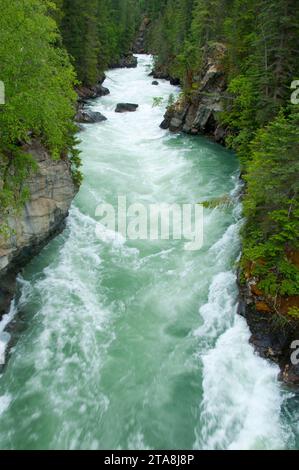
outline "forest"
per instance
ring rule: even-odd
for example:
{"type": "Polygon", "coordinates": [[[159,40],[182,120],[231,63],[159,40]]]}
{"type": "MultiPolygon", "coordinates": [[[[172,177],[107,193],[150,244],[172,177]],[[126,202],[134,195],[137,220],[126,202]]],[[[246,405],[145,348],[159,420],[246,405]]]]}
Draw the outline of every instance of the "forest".
{"type": "MultiPolygon", "coordinates": [[[[5,83],[7,100],[0,113],[1,190],[0,195],[2,218],[14,208],[22,206],[28,195],[22,182],[34,168],[34,163],[28,154],[22,153],[22,144],[33,136],[39,137],[50,150],[55,159],[69,152],[76,168],[81,164],[75,149],[76,141],[73,120],[76,97],[74,87],[80,84],[91,85],[97,82],[109,65],[123,54],[129,53],[143,17],[149,17],[150,23],[147,34],[147,49],[155,55],[157,67],[162,66],[170,75],[179,77],[186,96],[192,94],[196,75],[203,64],[208,46],[214,43],[223,43],[227,50],[223,62],[227,83],[227,98],[224,111],[219,118],[228,130],[226,145],[236,151],[241,163],[243,176],[246,186],[244,198],[244,213],[247,221],[243,230],[242,276],[256,276],[259,280],[259,288],[276,304],[281,296],[297,296],[299,288],[298,253],[299,209],[298,201],[299,147],[298,135],[299,113],[298,105],[291,103],[291,83],[299,79],[299,13],[295,0],[150,0],[56,0],[52,2],[36,0],[20,1],[1,0],[0,41],[1,80],[5,83]]],[[[291,316],[299,317],[297,299],[288,311],[291,316]]]]}

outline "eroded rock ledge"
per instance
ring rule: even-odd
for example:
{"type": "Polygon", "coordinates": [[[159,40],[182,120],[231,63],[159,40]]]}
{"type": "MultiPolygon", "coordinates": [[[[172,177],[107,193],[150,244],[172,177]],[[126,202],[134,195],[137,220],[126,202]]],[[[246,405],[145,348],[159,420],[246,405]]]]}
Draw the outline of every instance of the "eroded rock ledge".
{"type": "Polygon", "coordinates": [[[93,99],[104,96],[110,94],[110,90],[102,85],[105,80],[107,76],[103,75],[95,85],[91,86],[82,86],[78,88],[77,89],[79,107],[81,106],[79,105],[84,105],[88,100],[93,99]]]}
{"type": "Polygon", "coordinates": [[[37,170],[24,183],[30,191],[30,198],[20,213],[9,217],[8,222],[11,232],[7,238],[0,237],[0,316],[5,313],[15,292],[15,278],[20,269],[34,257],[49,241],[63,230],[71,203],[78,189],[73,181],[69,158],[65,157],[55,161],[39,141],[35,140],[30,144],[25,145],[24,150],[33,156],[37,164],[37,170]]]}
{"type": "MultiPolygon", "coordinates": [[[[168,108],[161,126],[164,129],[168,129],[172,132],[182,132],[194,135],[202,134],[211,136],[215,141],[223,144],[226,136],[226,131],[219,123],[218,114],[223,111],[223,100],[226,89],[226,79],[223,67],[223,61],[226,51],[224,44],[219,43],[212,46],[207,50],[205,63],[197,76],[193,78],[193,88],[191,94],[182,98],[173,105],[168,108]]],[[[154,76],[160,75],[155,72],[154,76]]]]}
{"type": "Polygon", "coordinates": [[[110,67],[111,69],[120,68],[136,68],[138,64],[138,59],[131,53],[130,53],[121,57],[118,61],[111,64],[110,67]]]}
{"type": "Polygon", "coordinates": [[[239,302],[238,313],[245,318],[250,329],[251,333],[250,343],[252,344],[255,350],[260,356],[277,364],[280,368],[279,380],[290,386],[299,386],[299,322],[290,320],[286,321],[282,311],[276,313],[268,304],[264,296],[257,288],[252,278],[244,285],[240,283],[239,288],[240,295],[239,302]]]}

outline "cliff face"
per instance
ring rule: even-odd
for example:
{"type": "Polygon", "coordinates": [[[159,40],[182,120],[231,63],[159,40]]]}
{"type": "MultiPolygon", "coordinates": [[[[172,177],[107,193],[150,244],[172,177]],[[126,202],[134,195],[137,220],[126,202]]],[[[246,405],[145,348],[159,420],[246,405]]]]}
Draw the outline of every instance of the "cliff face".
{"type": "Polygon", "coordinates": [[[9,238],[0,237],[0,316],[5,312],[14,293],[14,283],[17,272],[46,245],[49,240],[63,230],[65,219],[77,190],[72,178],[70,164],[67,158],[58,160],[53,160],[47,151],[37,140],[25,146],[24,150],[32,155],[36,161],[38,168],[25,183],[30,192],[30,198],[21,212],[17,215],[10,217],[8,221],[11,231],[9,238]]]}
{"type": "MultiPolygon", "coordinates": [[[[297,321],[288,320],[284,315],[284,309],[282,305],[275,310],[266,303],[266,298],[258,289],[255,283],[254,279],[248,279],[245,285],[241,284],[239,288],[240,294],[240,299],[238,313],[243,316],[246,320],[251,332],[250,342],[253,346],[255,350],[260,356],[277,364],[280,368],[279,380],[291,386],[299,386],[299,342],[299,325],[297,321]]],[[[295,300],[290,298],[288,301],[295,300]]]]}
{"type": "Polygon", "coordinates": [[[193,78],[193,89],[189,96],[185,96],[167,110],[163,121],[161,127],[175,133],[179,131],[194,135],[202,134],[209,135],[215,140],[220,143],[224,143],[225,131],[218,122],[218,115],[223,109],[223,99],[226,88],[226,81],[222,63],[225,55],[226,49],[224,45],[219,43],[211,47],[207,50],[205,62],[201,70],[197,76],[193,78]]]}

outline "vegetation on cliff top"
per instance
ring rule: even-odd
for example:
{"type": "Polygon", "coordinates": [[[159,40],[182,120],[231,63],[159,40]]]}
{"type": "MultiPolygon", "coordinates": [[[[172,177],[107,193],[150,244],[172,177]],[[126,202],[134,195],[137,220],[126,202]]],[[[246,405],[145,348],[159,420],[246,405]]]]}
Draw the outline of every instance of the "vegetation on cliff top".
{"type": "Polygon", "coordinates": [[[0,22],[0,53],[1,73],[0,78],[5,84],[6,103],[0,107],[0,179],[1,185],[0,196],[1,218],[8,211],[23,204],[28,194],[22,183],[27,175],[34,169],[34,161],[22,151],[22,146],[33,137],[41,140],[55,158],[59,158],[61,154],[69,151],[73,147],[75,130],[73,122],[74,107],[76,98],[74,87],[76,79],[66,51],[59,46],[60,38],[55,22],[49,14],[51,10],[51,3],[38,0],[16,1],[2,0],[0,22]]]}
{"type": "Polygon", "coordinates": [[[63,39],[63,42],[69,53],[78,75],[79,80],[85,85],[94,85],[98,79],[108,67],[112,63],[118,60],[122,54],[128,53],[131,49],[132,43],[141,20],[140,5],[138,0],[55,0],[59,9],[60,6],[59,24],[63,39]]]}
{"type": "Polygon", "coordinates": [[[77,97],[74,89],[80,82],[86,85],[94,85],[112,60],[117,59],[120,54],[128,51],[137,27],[139,3],[134,0],[55,0],[51,1],[37,0],[1,0],[0,33],[0,80],[5,84],[6,104],[0,106],[0,213],[1,221],[0,232],[5,232],[5,217],[14,210],[21,208],[29,195],[23,183],[26,178],[36,166],[34,160],[22,150],[22,146],[34,138],[38,138],[50,152],[54,159],[70,154],[75,184],[81,184],[80,159],[77,152],[75,134],[77,129],[73,122],[77,97]]]}

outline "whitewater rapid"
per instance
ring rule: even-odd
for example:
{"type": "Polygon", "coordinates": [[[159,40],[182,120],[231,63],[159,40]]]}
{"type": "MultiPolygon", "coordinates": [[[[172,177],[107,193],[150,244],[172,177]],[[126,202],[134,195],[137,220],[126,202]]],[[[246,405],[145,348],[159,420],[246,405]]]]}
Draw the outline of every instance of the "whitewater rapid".
{"type": "Polygon", "coordinates": [[[179,89],[162,80],[157,88],[150,83],[151,57],[138,55],[138,69],[108,71],[105,85],[110,88],[111,94],[90,104],[92,110],[101,112],[109,119],[105,122],[86,126],[79,136],[83,162],[84,183],[71,209],[65,232],[50,244],[26,269],[19,281],[19,292],[8,315],[0,322],[0,357],[4,356],[9,340],[12,345],[0,378],[0,448],[7,449],[279,449],[290,447],[293,436],[281,413],[285,397],[277,382],[277,368],[256,356],[249,342],[249,331],[244,319],[237,315],[236,265],[240,252],[241,205],[239,199],[240,188],[238,162],[232,153],[203,138],[168,134],[159,127],[169,95],[179,93],[179,89]],[[204,229],[204,245],[199,252],[187,252],[181,240],[156,241],[128,240],[108,234],[100,240],[96,235],[96,207],[102,203],[116,204],[119,195],[125,195],[130,203],[193,203],[230,194],[232,206],[205,210],[204,229]],[[118,102],[139,103],[137,113],[117,114],[113,111],[118,102]],[[163,98],[162,106],[152,106],[156,97],[163,98]]]}

